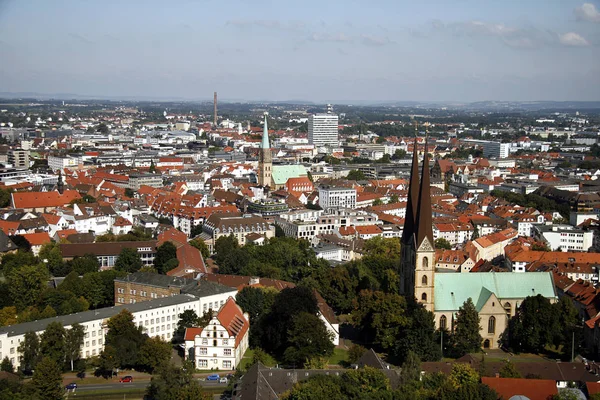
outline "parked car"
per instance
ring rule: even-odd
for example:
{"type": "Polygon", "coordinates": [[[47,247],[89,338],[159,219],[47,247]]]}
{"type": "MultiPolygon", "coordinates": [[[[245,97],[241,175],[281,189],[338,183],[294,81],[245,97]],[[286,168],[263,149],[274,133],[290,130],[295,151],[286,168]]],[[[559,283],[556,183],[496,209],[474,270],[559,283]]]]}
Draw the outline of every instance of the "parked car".
{"type": "Polygon", "coordinates": [[[73,382],[74,383],[71,383],[67,384],[65,388],[68,390],[73,390],[77,388],[77,384],[73,382]]]}
{"type": "Polygon", "coordinates": [[[133,382],[133,377],[131,376],[125,376],[121,378],[120,377],[119,382],[124,383],[129,382],[133,382]]]}
{"type": "Polygon", "coordinates": [[[222,377],[219,379],[219,383],[228,383],[228,378],[226,377],[222,377]]]}
{"type": "Polygon", "coordinates": [[[219,381],[220,377],[219,374],[213,374],[208,376],[207,376],[206,380],[209,381],[219,381]]]}

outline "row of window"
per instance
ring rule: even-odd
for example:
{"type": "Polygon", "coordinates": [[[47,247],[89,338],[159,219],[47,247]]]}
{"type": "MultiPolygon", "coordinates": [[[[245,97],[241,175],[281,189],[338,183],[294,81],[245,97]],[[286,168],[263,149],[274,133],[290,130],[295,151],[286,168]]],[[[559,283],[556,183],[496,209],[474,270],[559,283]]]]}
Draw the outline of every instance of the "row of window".
{"type": "MultiPolygon", "coordinates": [[[[208,368],[209,364],[209,360],[205,359],[199,359],[198,358],[196,367],[199,368],[208,368]]],[[[229,360],[223,360],[222,364],[222,368],[228,370],[228,369],[232,369],[232,362],[229,360]]],[[[218,359],[212,359],[211,361],[213,365],[217,365],[218,367],[218,359]]]]}
{"type": "MultiPolygon", "coordinates": [[[[199,355],[207,355],[208,353],[208,348],[204,347],[200,347],[202,348],[199,348],[199,355]]],[[[232,349],[228,348],[227,349],[223,349],[224,352],[224,356],[231,356],[232,354],[232,349]]]]}

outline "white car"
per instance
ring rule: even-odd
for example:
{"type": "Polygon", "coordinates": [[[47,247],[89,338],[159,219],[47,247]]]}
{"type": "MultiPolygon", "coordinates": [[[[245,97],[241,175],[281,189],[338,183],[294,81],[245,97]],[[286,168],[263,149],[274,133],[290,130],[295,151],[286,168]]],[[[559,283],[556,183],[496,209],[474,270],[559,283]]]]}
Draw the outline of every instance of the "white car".
{"type": "Polygon", "coordinates": [[[219,379],[219,383],[228,383],[228,378],[226,377],[222,377],[219,379]]]}

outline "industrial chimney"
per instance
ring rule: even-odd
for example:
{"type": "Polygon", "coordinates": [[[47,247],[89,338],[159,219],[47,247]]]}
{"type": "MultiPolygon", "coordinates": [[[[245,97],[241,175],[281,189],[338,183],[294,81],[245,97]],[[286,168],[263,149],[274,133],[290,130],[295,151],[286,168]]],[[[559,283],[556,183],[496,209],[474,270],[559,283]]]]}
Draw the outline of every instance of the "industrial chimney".
{"type": "Polygon", "coordinates": [[[217,126],[217,93],[215,90],[214,95],[214,122],[213,124],[216,128],[217,126]]]}

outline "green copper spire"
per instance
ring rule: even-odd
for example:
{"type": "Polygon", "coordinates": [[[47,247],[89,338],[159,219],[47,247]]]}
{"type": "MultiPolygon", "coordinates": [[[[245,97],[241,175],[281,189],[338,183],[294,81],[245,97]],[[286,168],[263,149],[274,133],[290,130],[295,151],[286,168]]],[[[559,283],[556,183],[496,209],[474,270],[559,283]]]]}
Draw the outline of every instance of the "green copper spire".
{"type": "Polygon", "coordinates": [[[268,132],[267,117],[267,115],[269,114],[265,113],[264,120],[264,129],[262,139],[261,148],[264,149],[268,149],[270,148],[268,132]]]}

